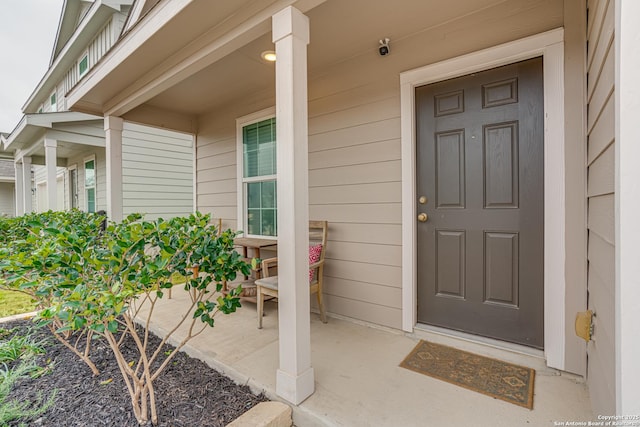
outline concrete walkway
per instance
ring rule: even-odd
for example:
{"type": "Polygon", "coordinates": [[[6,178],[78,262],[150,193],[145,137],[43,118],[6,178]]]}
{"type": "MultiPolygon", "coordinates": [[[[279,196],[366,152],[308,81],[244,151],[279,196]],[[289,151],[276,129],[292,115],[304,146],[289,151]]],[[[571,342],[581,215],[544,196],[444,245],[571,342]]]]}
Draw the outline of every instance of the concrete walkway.
{"type": "MultiPolygon", "coordinates": [[[[418,342],[419,337],[329,317],[329,324],[322,324],[316,314],[311,315],[312,364],[315,370],[316,392],[300,405],[294,408],[294,422],[298,427],[319,426],[552,426],[557,422],[594,420],[586,387],[581,379],[546,368],[540,359],[462,341],[432,335],[427,338],[492,356],[498,355],[505,359],[536,368],[534,410],[529,410],[404,369],[397,366],[418,342]]],[[[241,383],[247,383],[256,391],[264,391],[267,396],[276,400],[275,383],[278,355],[277,304],[267,302],[264,329],[258,330],[254,303],[244,303],[237,313],[227,316],[221,314],[215,318],[215,326],[190,342],[185,351],[201,359],[241,383]]],[[[188,301],[188,295],[176,285],[172,300],[165,299],[158,304],[153,331],[161,335],[171,328],[177,316],[188,301]]]]}

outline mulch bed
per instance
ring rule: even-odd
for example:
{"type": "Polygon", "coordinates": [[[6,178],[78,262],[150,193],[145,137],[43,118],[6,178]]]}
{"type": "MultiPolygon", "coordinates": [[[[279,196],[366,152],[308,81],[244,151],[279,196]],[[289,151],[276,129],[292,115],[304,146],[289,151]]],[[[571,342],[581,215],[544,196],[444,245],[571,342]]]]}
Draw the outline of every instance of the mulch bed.
{"type": "MultiPolygon", "coordinates": [[[[139,426],[133,414],[128,392],[109,347],[103,339],[94,340],[90,355],[101,373],[96,378],[84,363],[55,339],[46,328],[35,329],[35,338],[47,340],[47,353],[38,357],[39,366],[45,366],[49,360],[54,362],[52,372],[38,378],[20,381],[10,395],[9,399],[36,400],[38,392],[49,393],[56,388],[57,392],[53,406],[35,420],[29,422],[29,426],[100,426],[135,427],[139,426]],[[100,383],[113,379],[108,385],[100,383]]],[[[180,352],[160,376],[154,381],[160,426],[173,427],[224,426],[260,402],[269,400],[263,395],[255,396],[246,385],[240,385],[200,361],[180,352]]],[[[24,331],[35,326],[30,320],[0,324],[0,327],[9,329],[17,327],[24,331]]],[[[134,342],[130,339],[125,341],[124,347],[127,358],[133,360],[134,342]]],[[[156,348],[161,339],[152,334],[152,348],[156,348]]],[[[166,346],[162,352],[172,350],[172,346],[166,346]]]]}

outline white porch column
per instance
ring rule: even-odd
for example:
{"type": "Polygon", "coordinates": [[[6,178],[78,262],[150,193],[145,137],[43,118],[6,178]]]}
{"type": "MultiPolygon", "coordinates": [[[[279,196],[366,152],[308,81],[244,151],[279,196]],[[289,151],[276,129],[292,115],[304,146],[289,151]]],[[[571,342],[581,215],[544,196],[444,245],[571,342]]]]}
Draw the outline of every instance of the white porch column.
{"type": "Polygon", "coordinates": [[[294,7],[287,7],[272,17],[272,34],[276,49],[276,121],[277,143],[277,177],[279,284],[279,367],[276,380],[276,391],[279,396],[296,405],[303,401],[314,392],[314,372],[311,366],[310,327],[310,306],[308,268],[309,221],[308,202],[308,129],[307,76],[307,45],[309,41],[309,22],[307,17],[294,7]]]}
{"type": "Polygon", "coordinates": [[[23,165],[20,159],[20,163],[16,161],[14,164],[15,170],[15,202],[16,216],[20,216],[24,214],[24,200],[23,165]]]}
{"type": "Polygon", "coordinates": [[[22,159],[22,166],[23,188],[22,194],[23,200],[23,209],[25,214],[32,213],[33,209],[32,178],[31,180],[31,156],[24,156],[22,159]]]}
{"type": "Polygon", "coordinates": [[[112,116],[106,116],[104,119],[104,127],[106,139],[106,191],[107,215],[110,220],[120,222],[123,218],[122,191],[122,142],[123,118],[112,116]]]}
{"type": "Polygon", "coordinates": [[[616,204],[615,208],[616,274],[615,293],[616,411],[617,415],[640,416],[640,364],[640,324],[637,317],[640,312],[640,263],[638,257],[638,249],[640,245],[640,173],[637,162],[640,157],[640,129],[637,122],[640,115],[640,82],[637,77],[637,71],[640,67],[640,51],[637,44],[640,39],[640,28],[637,23],[637,18],[640,14],[640,3],[636,0],[616,0],[615,5],[616,16],[615,35],[615,101],[616,123],[615,135],[616,153],[616,172],[615,176],[616,204]]]}
{"type": "Polygon", "coordinates": [[[54,211],[58,210],[57,203],[57,141],[45,137],[44,143],[45,151],[46,178],[47,186],[47,195],[48,209],[54,211]]]}

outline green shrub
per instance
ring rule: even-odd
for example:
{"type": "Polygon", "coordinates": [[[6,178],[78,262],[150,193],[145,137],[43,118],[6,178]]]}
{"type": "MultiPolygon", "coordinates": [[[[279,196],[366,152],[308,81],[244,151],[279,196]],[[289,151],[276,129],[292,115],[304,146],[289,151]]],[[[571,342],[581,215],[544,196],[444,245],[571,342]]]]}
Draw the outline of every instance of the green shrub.
{"type": "Polygon", "coordinates": [[[135,417],[142,424],[150,418],[154,425],[158,423],[153,382],[188,341],[214,325],[214,316],[221,312],[227,314],[234,312],[239,306],[240,286],[224,296],[221,291],[224,282],[234,280],[238,273],[248,275],[251,268],[234,249],[235,233],[229,230],[218,235],[218,230],[210,224],[210,217],[199,213],[167,220],[144,221],[139,214],[131,215],[121,223],[109,223],[105,230],[101,230],[102,217],[75,211],[70,213],[58,212],[16,220],[28,230],[12,230],[14,237],[4,241],[4,260],[0,262],[6,285],[29,293],[37,299],[42,309],[39,314],[40,321],[50,327],[55,336],[97,372],[90,358],[89,347],[94,334],[104,337],[112,350],[129,392],[135,417]],[[191,299],[191,304],[185,312],[176,316],[176,326],[164,337],[158,348],[149,348],[148,331],[156,303],[179,277],[184,277],[184,287],[191,299]],[[179,327],[186,325],[187,335],[156,369],[151,367],[162,353],[161,348],[179,327]],[[140,356],[132,365],[125,359],[120,350],[122,339],[128,335],[135,341],[140,356]],[[86,348],[78,348],[70,342],[72,332],[85,335],[86,348]],[[144,306],[144,331],[137,330],[135,320],[144,306]],[[194,276],[193,269],[196,265],[201,274],[194,276]]]}

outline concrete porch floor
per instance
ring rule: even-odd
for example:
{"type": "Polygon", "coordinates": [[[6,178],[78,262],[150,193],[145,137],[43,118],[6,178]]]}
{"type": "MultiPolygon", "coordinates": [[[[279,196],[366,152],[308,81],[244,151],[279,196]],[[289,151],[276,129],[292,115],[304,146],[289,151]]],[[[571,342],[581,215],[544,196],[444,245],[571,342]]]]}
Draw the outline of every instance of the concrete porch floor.
{"type": "MultiPolygon", "coordinates": [[[[587,388],[582,379],[545,368],[542,359],[487,347],[466,341],[441,337],[434,334],[423,334],[419,337],[330,317],[328,324],[322,324],[316,314],[311,313],[312,366],[315,370],[316,392],[299,406],[293,407],[295,425],[300,427],[317,426],[553,426],[555,421],[593,421],[587,388]],[[416,345],[420,337],[536,368],[534,410],[528,410],[397,366],[416,345]]],[[[237,313],[227,316],[220,314],[215,318],[215,326],[191,341],[184,350],[241,383],[247,384],[256,392],[264,391],[269,398],[279,400],[275,393],[276,370],[278,366],[278,351],[277,304],[272,302],[266,304],[262,330],[257,329],[256,305],[244,301],[237,313]]],[[[177,285],[171,300],[165,298],[158,303],[152,330],[159,336],[172,328],[176,317],[188,302],[188,295],[177,285]]],[[[173,343],[182,335],[178,331],[173,343]]]]}

